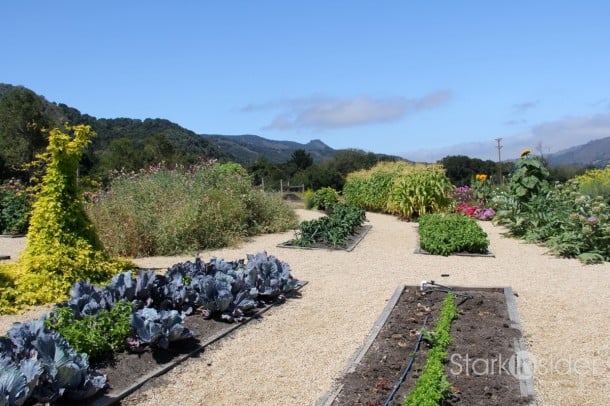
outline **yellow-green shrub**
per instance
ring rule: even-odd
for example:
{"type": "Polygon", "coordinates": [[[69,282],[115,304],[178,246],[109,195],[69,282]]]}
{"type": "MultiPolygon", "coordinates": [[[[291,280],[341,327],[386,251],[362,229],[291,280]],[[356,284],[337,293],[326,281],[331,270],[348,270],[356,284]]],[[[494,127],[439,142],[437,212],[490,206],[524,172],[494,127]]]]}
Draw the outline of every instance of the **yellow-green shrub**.
{"type": "Polygon", "coordinates": [[[573,179],[578,182],[580,193],[588,195],[592,197],[602,196],[606,199],[610,199],[610,164],[605,169],[595,169],[587,170],[584,174],[574,177],[573,179]]]}
{"type": "Polygon", "coordinates": [[[72,135],[63,133],[58,129],[54,129],[49,132],[49,144],[45,153],[38,157],[46,163],[45,174],[35,196],[27,238],[27,245],[18,262],[0,265],[0,313],[14,312],[25,306],[58,302],[65,299],[72,284],[81,279],[86,279],[94,283],[104,283],[116,273],[133,266],[129,261],[111,258],[104,254],[102,245],[85,213],[82,200],[77,189],[76,175],[78,164],[83,150],[89,143],[93,134],[88,126],[81,125],[66,128],[72,135]]]}

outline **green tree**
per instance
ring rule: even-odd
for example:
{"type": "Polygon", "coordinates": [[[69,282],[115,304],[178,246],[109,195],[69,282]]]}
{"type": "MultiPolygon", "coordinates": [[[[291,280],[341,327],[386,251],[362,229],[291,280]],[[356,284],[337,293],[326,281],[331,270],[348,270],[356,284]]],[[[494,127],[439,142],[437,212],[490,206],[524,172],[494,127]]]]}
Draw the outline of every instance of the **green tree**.
{"type": "Polygon", "coordinates": [[[118,138],[111,141],[107,149],[103,153],[101,159],[101,170],[104,174],[111,170],[115,169],[136,170],[143,167],[143,158],[141,149],[137,147],[134,141],[128,138],[118,138]]]}
{"type": "MultiPolygon", "coordinates": [[[[445,156],[440,162],[446,170],[446,176],[450,179],[451,183],[457,186],[468,185],[471,183],[476,174],[486,174],[490,176],[494,175],[497,171],[497,164],[490,160],[483,161],[483,160],[462,155],[457,155],[453,156],[445,156]]],[[[502,173],[507,173],[504,169],[502,173]]]]}
{"type": "Polygon", "coordinates": [[[312,165],[313,165],[313,159],[309,153],[302,149],[296,149],[292,154],[289,163],[293,163],[296,167],[297,171],[306,169],[312,165]]]}
{"type": "Polygon", "coordinates": [[[51,118],[45,113],[42,99],[33,92],[23,87],[14,87],[7,92],[4,98],[0,99],[0,160],[3,166],[2,170],[3,178],[18,176],[26,181],[27,175],[22,170],[23,165],[32,161],[36,154],[43,151],[48,142],[46,137],[42,130],[49,127],[52,123],[51,118]]]}
{"type": "Polygon", "coordinates": [[[156,134],[146,138],[144,142],[143,154],[144,156],[144,162],[149,165],[153,164],[157,164],[161,162],[172,163],[179,163],[180,159],[178,152],[172,143],[167,138],[164,134],[156,134]]]}

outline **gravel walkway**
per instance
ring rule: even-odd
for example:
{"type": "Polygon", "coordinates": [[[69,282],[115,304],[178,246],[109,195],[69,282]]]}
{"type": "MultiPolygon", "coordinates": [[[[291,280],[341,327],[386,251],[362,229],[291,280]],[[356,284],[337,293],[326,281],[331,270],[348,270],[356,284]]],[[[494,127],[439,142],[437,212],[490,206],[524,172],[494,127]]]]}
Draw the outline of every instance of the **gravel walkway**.
{"type": "MultiPolygon", "coordinates": [[[[418,284],[422,280],[434,280],[439,283],[467,286],[511,286],[518,295],[516,299],[528,345],[534,359],[535,389],[539,405],[593,405],[610,404],[610,338],[607,318],[610,301],[610,264],[584,266],[577,261],[546,256],[543,248],[501,236],[502,229],[487,222],[481,223],[491,240],[490,248],[496,258],[474,257],[442,257],[413,254],[417,243],[417,226],[386,215],[367,213],[373,228],[353,252],[277,248],[276,244],[292,239],[292,232],[257,237],[237,248],[203,252],[201,256],[206,262],[213,256],[230,260],[245,258],[246,254],[266,251],[289,264],[295,277],[310,282],[302,290],[302,297],[266,312],[261,321],[251,322],[223,341],[202,353],[200,358],[190,359],[124,401],[123,405],[155,405],[179,402],[183,405],[232,405],[241,404],[264,405],[311,405],[332,387],[334,379],[340,375],[349,359],[360,346],[397,286],[401,284],[418,284]]],[[[135,260],[141,267],[165,267],[193,257],[157,258],[135,260]]],[[[14,255],[7,246],[16,242],[0,239],[0,254],[14,255]]],[[[4,315],[0,320],[2,331],[16,318],[4,315]]],[[[302,218],[310,218],[317,214],[299,209],[302,218]]]]}

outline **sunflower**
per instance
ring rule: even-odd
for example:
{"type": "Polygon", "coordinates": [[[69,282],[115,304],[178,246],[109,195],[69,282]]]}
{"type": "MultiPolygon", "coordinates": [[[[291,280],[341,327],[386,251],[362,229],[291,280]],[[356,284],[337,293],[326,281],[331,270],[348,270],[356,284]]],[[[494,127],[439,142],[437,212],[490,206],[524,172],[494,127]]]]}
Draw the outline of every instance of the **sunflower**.
{"type": "Polygon", "coordinates": [[[475,179],[483,182],[487,180],[488,176],[489,175],[483,174],[476,174],[475,177],[475,179]]]}
{"type": "Polygon", "coordinates": [[[527,148],[528,149],[524,149],[520,154],[521,159],[522,158],[527,156],[528,155],[532,152],[531,149],[527,148]]]}

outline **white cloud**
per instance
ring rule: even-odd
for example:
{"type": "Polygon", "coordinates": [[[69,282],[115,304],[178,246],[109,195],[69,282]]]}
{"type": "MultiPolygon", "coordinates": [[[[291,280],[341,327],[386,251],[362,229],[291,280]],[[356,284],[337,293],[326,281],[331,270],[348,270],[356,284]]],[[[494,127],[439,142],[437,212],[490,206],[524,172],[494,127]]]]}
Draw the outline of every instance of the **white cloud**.
{"type": "Polygon", "coordinates": [[[434,92],[417,99],[408,99],[403,97],[379,98],[363,95],[347,99],[324,97],[317,97],[294,99],[257,104],[251,104],[242,108],[242,112],[251,112],[259,110],[280,110],[271,123],[262,128],[266,130],[283,130],[303,128],[308,128],[320,130],[325,129],[344,128],[399,120],[410,114],[420,111],[433,109],[447,103],[452,95],[450,91],[443,90],[434,92]]]}
{"type": "MultiPolygon", "coordinates": [[[[517,158],[523,149],[530,148],[537,152],[541,150],[544,154],[553,153],[600,138],[610,137],[610,113],[586,116],[567,117],[556,121],[545,123],[533,127],[530,131],[514,135],[502,136],[501,160],[517,158]]],[[[464,155],[475,158],[498,160],[497,144],[495,140],[499,136],[490,136],[488,140],[452,145],[443,147],[408,151],[400,155],[410,160],[419,161],[433,162],[449,155],[464,155]]]]}

